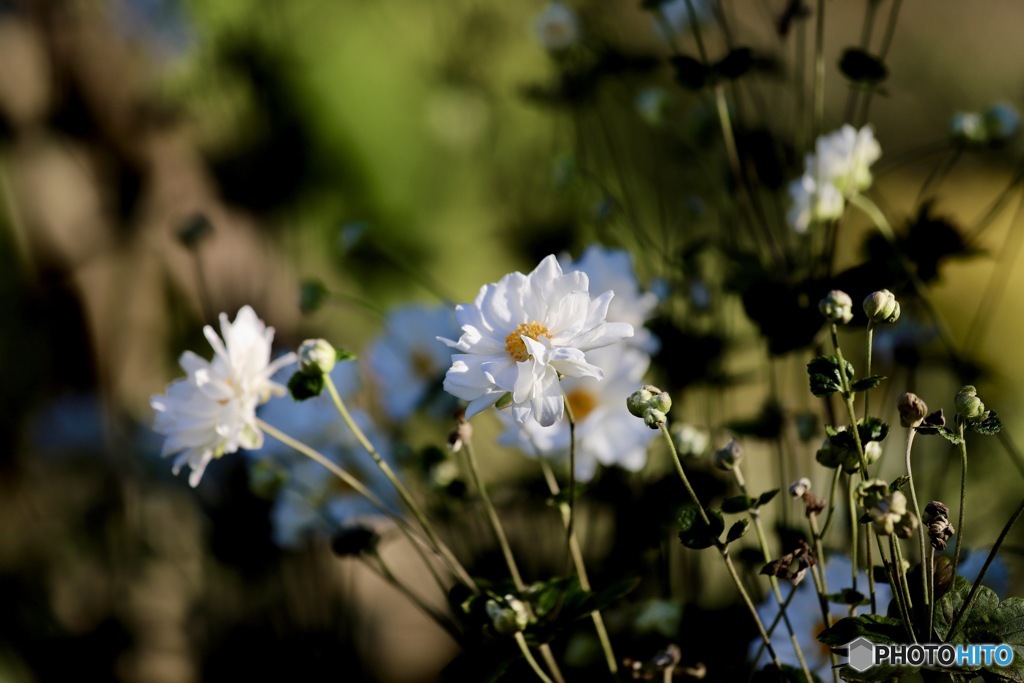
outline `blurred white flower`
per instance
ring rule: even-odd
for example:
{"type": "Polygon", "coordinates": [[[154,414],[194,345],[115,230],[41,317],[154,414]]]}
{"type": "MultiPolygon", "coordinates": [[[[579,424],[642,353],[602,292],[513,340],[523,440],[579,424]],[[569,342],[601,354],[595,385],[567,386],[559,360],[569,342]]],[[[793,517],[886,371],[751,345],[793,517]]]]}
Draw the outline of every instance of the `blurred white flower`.
{"type": "Polygon", "coordinates": [[[868,188],[872,181],[870,167],[881,155],[880,146],[874,137],[872,128],[868,125],[858,130],[847,124],[839,129],[816,139],[815,153],[806,156],[804,175],[789,185],[789,192],[792,202],[789,218],[790,225],[798,232],[805,232],[811,224],[837,219],[841,216],[845,205],[845,199],[868,188]]]}
{"type": "Polygon", "coordinates": [[[983,115],[984,124],[988,136],[994,143],[1004,143],[1017,134],[1020,128],[1021,118],[1016,108],[1006,103],[996,103],[989,107],[983,115]]]}
{"type": "MultiPolygon", "coordinates": [[[[651,359],[638,349],[628,348],[601,348],[588,354],[588,358],[605,372],[602,382],[590,377],[564,380],[563,387],[576,421],[576,478],[581,481],[591,480],[599,465],[618,466],[630,471],[639,471],[646,463],[648,446],[658,432],[647,427],[643,421],[635,419],[627,409],[625,398],[641,384],[651,359]]],[[[517,447],[528,455],[563,461],[568,460],[570,440],[568,420],[544,427],[533,421],[519,425],[510,417],[499,413],[507,428],[498,440],[503,445],[517,447]]]]}
{"type": "Polygon", "coordinates": [[[554,0],[538,15],[534,22],[534,31],[540,44],[550,52],[558,52],[563,51],[577,44],[581,35],[580,23],[577,15],[573,10],[561,2],[554,0]]]}
{"type": "MultiPolygon", "coordinates": [[[[329,534],[341,525],[360,519],[379,516],[377,508],[363,497],[349,489],[323,466],[277,441],[271,440],[258,450],[250,451],[248,460],[254,481],[267,480],[280,483],[275,490],[271,518],[273,537],[276,544],[287,549],[297,547],[308,537],[318,533],[329,534]]],[[[389,482],[341,419],[329,395],[325,394],[303,401],[273,401],[261,409],[260,418],[315,449],[353,475],[393,508],[397,509],[396,494],[389,482]]],[[[366,412],[351,407],[352,417],[385,459],[390,461],[390,446],[366,412]]],[[[341,363],[330,374],[343,399],[350,397],[358,386],[355,363],[341,363]]]]}
{"type": "Polygon", "coordinates": [[[590,245],[577,260],[573,261],[566,255],[560,256],[559,263],[565,271],[580,270],[588,276],[591,291],[600,292],[611,290],[615,295],[608,308],[606,321],[628,323],[633,327],[634,335],[625,343],[650,353],[657,351],[660,342],[643,325],[651,317],[659,301],[658,296],[651,292],[642,292],[634,269],[631,255],[626,250],[605,248],[599,245],[590,245]]]}
{"type": "Polygon", "coordinates": [[[387,314],[384,332],[373,340],[366,351],[368,366],[375,380],[379,398],[388,417],[399,422],[407,418],[430,397],[432,391],[439,390],[446,371],[452,362],[452,351],[437,339],[454,337],[458,334],[451,308],[447,306],[430,307],[416,304],[397,307],[387,314]]]}
{"type": "Polygon", "coordinates": [[[175,474],[187,463],[191,469],[190,486],[197,486],[209,461],[242,448],[255,449],[263,444],[263,435],[256,425],[255,409],[274,395],[280,396],[286,393],[285,387],[271,380],[271,376],[281,368],[296,362],[295,353],[289,353],[271,362],[270,357],[274,331],[259,319],[251,307],[243,306],[232,324],[223,312],[220,316],[222,340],[210,326],[204,326],[204,334],[216,353],[210,362],[187,350],[178,361],[188,376],[171,383],[166,394],[152,397],[151,405],[157,415],[153,430],[166,437],[161,456],[177,455],[172,466],[175,474]]]}
{"type": "MultiPolygon", "coordinates": [[[[824,681],[832,679],[830,652],[829,647],[819,642],[816,637],[826,628],[813,580],[804,580],[798,587],[786,611],[810,671],[824,681]]],[[[850,560],[846,556],[833,555],[828,558],[825,568],[825,575],[829,593],[837,593],[850,587],[852,570],[850,560]]],[[[799,668],[799,663],[784,623],[781,619],[769,637],[781,663],[799,668]]],[[[765,600],[757,609],[758,614],[767,629],[779,613],[779,606],[770,590],[765,600]]],[[[885,614],[892,596],[888,585],[876,583],[876,603],[879,613],[885,614]]],[[[850,615],[848,606],[829,602],[830,613],[835,621],[850,615]]],[[[865,572],[858,572],[857,590],[867,597],[868,593],[868,582],[865,572]]],[[[758,637],[751,642],[748,652],[751,659],[756,655],[763,641],[758,637]]],[[[766,665],[771,661],[766,652],[762,652],[761,658],[755,663],[758,667],[766,665]]],[[[857,614],[870,613],[870,606],[860,606],[857,614]]],[[[784,581],[781,587],[784,596],[788,596],[789,587],[784,581]]]]}
{"type": "Polygon", "coordinates": [[[988,134],[982,115],[976,112],[957,112],[951,117],[949,127],[950,135],[954,141],[972,144],[983,144],[987,142],[988,134]]]}
{"type": "Polygon", "coordinates": [[[511,394],[513,415],[520,424],[532,419],[547,427],[561,419],[564,409],[559,376],[602,378],[602,370],[587,360],[586,352],[610,345],[634,334],[630,324],[605,322],[614,293],[610,290],[592,299],[587,274],[578,271],[564,274],[555,257],[550,254],[528,275],[517,272],[506,275],[499,282],[483,286],[473,304],[458,304],[455,315],[463,333],[458,341],[440,339],[461,353],[455,353],[444,381],[445,391],[470,402],[465,416],[470,417],[493,405],[506,394],[511,394]]]}

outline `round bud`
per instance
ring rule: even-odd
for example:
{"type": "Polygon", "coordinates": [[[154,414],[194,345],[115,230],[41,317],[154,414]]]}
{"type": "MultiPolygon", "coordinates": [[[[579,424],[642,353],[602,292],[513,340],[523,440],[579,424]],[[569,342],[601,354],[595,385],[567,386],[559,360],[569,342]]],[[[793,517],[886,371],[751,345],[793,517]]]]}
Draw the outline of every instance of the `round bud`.
{"type": "MultiPolygon", "coordinates": [[[[863,445],[866,464],[871,465],[878,461],[882,454],[882,446],[880,442],[874,441],[870,441],[863,445]]],[[[857,469],[859,469],[860,463],[857,463],[857,469]]]]}
{"type": "Polygon", "coordinates": [[[828,321],[839,324],[845,324],[849,323],[853,316],[853,302],[850,296],[841,290],[831,290],[819,303],[819,311],[828,321]]]}
{"type": "Polygon", "coordinates": [[[667,420],[666,414],[670,410],[672,402],[669,394],[652,385],[647,385],[633,392],[626,400],[627,407],[630,413],[638,418],[642,418],[647,426],[656,429],[665,424],[667,420]]]}
{"type": "Polygon", "coordinates": [[[900,312],[900,306],[893,293],[886,289],[871,293],[865,298],[863,304],[864,311],[870,322],[874,324],[886,324],[893,323],[899,318],[900,312]]]}
{"type": "Polygon", "coordinates": [[[733,438],[725,447],[716,451],[713,458],[713,462],[716,467],[724,471],[730,471],[742,460],[743,454],[742,446],[733,438]]]}
{"type": "Polygon", "coordinates": [[[790,485],[789,490],[790,495],[795,498],[799,498],[812,489],[812,483],[810,479],[806,477],[803,477],[790,485]]]}
{"type": "Polygon", "coordinates": [[[920,423],[928,413],[928,408],[924,401],[915,394],[910,392],[905,392],[899,396],[897,407],[900,417],[901,425],[908,428],[916,426],[920,423]]]}
{"type": "Polygon", "coordinates": [[[955,407],[958,416],[964,420],[969,421],[978,421],[984,419],[987,415],[984,403],[978,398],[976,388],[971,385],[966,385],[960,389],[955,398],[955,407]]]}
{"type": "Polygon", "coordinates": [[[308,339],[301,344],[298,351],[300,372],[309,375],[329,374],[333,369],[337,359],[337,352],[331,344],[323,339],[308,339]]]}

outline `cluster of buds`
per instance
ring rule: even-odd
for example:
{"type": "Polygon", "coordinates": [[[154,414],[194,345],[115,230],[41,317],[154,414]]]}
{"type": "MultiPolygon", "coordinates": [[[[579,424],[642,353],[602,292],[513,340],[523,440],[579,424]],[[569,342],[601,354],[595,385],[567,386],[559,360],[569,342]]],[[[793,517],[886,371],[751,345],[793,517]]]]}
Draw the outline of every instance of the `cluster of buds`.
{"type": "Polygon", "coordinates": [[[928,408],[925,402],[915,394],[910,392],[906,392],[901,394],[898,400],[897,406],[900,417],[900,422],[903,427],[910,428],[918,426],[928,414],[928,408]]]}
{"type": "Polygon", "coordinates": [[[846,293],[840,290],[831,290],[819,303],[819,310],[824,317],[830,322],[838,324],[848,324],[853,317],[853,302],[850,296],[846,293]]]}
{"type": "Polygon", "coordinates": [[[636,417],[642,418],[647,426],[653,429],[658,429],[667,422],[667,412],[671,409],[672,401],[668,393],[652,385],[645,385],[640,389],[633,392],[626,400],[628,411],[636,417]]]}
{"type": "Polygon", "coordinates": [[[870,324],[890,324],[896,322],[900,315],[900,306],[893,293],[887,289],[883,289],[868,295],[863,302],[863,308],[870,324]]]}
{"type": "Polygon", "coordinates": [[[790,582],[795,587],[801,583],[809,569],[816,565],[817,561],[811,549],[804,540],[798,540],[798,545],[795,550],[765,565],[760,571],[761,575],[773,576],[790,582]]]}
{"type": "Polygon", "coordinates": [[[486,611],[492,627],[497,634],[507,636],[522,631],[528,626],[530,619],[529,611],[525,603],[512,595],[506,595],[500,602],[495,599],[489,599],[486,603],[486,611]]]}
{"type": "Polygon", "coordinates": [[[743,451],[741,446],[735,439],[731,439],[724,447],[716,451],[713,457],[713,463],[716,468],[725,471],[732,471],[743,458],[743,451]]]}
{"type": "Polygon", "coordinates": [[[955,534],[955,530],[950,523],[948,517],[950,508],[940,501],[931,501],[925,508],[922,514],[922,522],[927,527],[932,547],[940,551],[945,550],[949,538],[955,534]]]}
{"type": "Polygon", "coordinates": [[[826,508],[826,501],[811,492],[812,485],[809,478],[804,477],[790,485],[789,492],[792,497],[802,499],[805,505],[805,512],[808,517],[819,514],[826,508]]]}
{"type": "Polygon", "coordinates": [[[915,515],[907,509],[907,499],[901,491],[895,491],[879,500],[867,510],[869,516],[877,534],[886,536],[895,535],[900,538],[906,539],[911,537],[918,525],[918,521],[915,515]]]}

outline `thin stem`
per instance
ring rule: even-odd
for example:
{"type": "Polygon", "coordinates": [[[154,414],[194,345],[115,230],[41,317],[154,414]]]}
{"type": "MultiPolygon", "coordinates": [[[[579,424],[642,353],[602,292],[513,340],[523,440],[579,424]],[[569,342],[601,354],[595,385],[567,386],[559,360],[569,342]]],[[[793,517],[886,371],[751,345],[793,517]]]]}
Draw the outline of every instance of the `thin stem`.
{"type": "Polygon", "coordinates": [[[903,588],[902,569],[902,563],[898,558],[898,551],[895,536],[890,534],[890,553],[892,570],[890,573],[891,586],[896,597],[905,628],[907,632],[916,644],[917,640],[910,615],[910,608],[907,602],[907,596],[904,592],[903,588]]]}
{"type": "Polygon", "coordinates": [[[522,633],[517,631],[514,636],[517,644],[521,652],[536,675],[545,683],[554,683],[550,677],[546,674],[534,657],[522,633]]]}
{"type": "MultiPolygon", "coordinates": [[[[915,427],[911,426],[908,430],[905,458],[907,476],[908,476],[912,503],[918,520],[918,532],[921,562],[923,568],[926,562],[926,552],[925,529],[917,496],[912,472],[911,461],[912,446],[916,433],[915,427]]],[[[924,612],[928,613],[932,598],[929,593],[929,586],[926,577],[922,581],[923,603],[926,608],[924,612]]],[[[927,632],[924,638],[928,638],[927,632]]]]}
{"type": "Polygon", "coordinates": [[[983,566],[977,577],[967,598],[960,610],[956,615],[943,642],[950,642],[956,634],[959,623],[966,616],[970,609],[987,571],[994,560],[999,549],[1012,528],[1024,512],[1024,500],[1007,522],[989,553],[983,566]]]}
{"type": "Polygon", "coordinates": [[[824,90],[825,72],[824,49],[824,36],[825,4],[824,0],[818,0],[816,16],[815,51],[814,109],[813,134],[815,139],[821,134],[822,124],[824,116],[824,90]]]}
{"type": "MultiPolygon", "coordinates": [[[[592,620],[604,653],[608,668],[613,677],[617,674],[618,668],[617,660],[600,610],[594,610],[590,614],[592,620]]],[[[570,535],[569,540],[572,557],[580,583],[580,588],[586,592],[591,592],[591,587],[577,536],[574,531],[570,535]]],[[[552,495],[558,497],[560,489],[553,471],[548,463],[541,457],[539,461],[547,484],[552,495]]],[[[571,512],[565,505],[560,505],[561,515],[564,525],[568,530],[571,512]]]]}
{"type": "Polygon", "coordinates": [[[569,399],[563,390],[563,397],[564,409],[569,429],[569,486],[568,519],[566,526],[567,546],[571,555],[572,541],[575,535],[575,514],[576,480],[575,472],[576,460],[576,420],[569,399]]]}
{"type": "Polygon", "coordinates": [[[828,509],[824,523],[821,530],[821,534],[822,538],[826,535],[831,524],[837,505],[836,497],[838,490],[838,485],[842,468],[836,467],[834,471],[828,504],[828,509]]]}
{"type": "MultiPolygon", "coordinates": [[[[873,324],[870,320],[867,327],[866,344],[866,366],[865,377],[871,377],[873,337],[873,324]]],[[[869,406],[870,388],[864,392],[864,414],[865,418],[870,417],[869,406]]]]}
{"type": "Polygon", "coordinates": [[[323,374],[324,382],[342,419],[360,444],[364,448],[397,491],[400,497],[416,518],[430,542],[446,562],[454,575],[476,592],[480,591],[471,577],[452,552],[436,533],[425,514],[385,460],[380,455],[361,429],[355,422],[341,398],[328,372],[323,374]]]}
{"type": "MultiPolygon", "coordinates": [[[[851,553],[851,562],[852,586],[853,590],[857,591],[857,583],[859,562],[858,523],[852,481],[853,477],[850,474],[846,479],[846,491],[848,503],[850,511],[851,553]]],[[[850,604],[850,616],[856,616],[856,604],[850,604]]]]}
{"type": "MultiPolygon", "coordinates": [[[[776,668],[781,672],[782,668],[768,635],[754,605],[737,572],[728,551],[728,547],[716,538],[715,546],[721,555],[729,573],[747,608],[756,623],[760,635],[776,668]]],[[[705,511],[691,485],[683,469],[673,440],[665,423],[661,423],[660,429],[669,449],[672,460],[686,490],[706,527],[710,528],[710,521],[705,511]]]]}
{"type": "Polygon", "coordinates": [[[372,556],[377,560],[377,564],[371,563],[366,556],[360,555],[362,562],[395,589],[399,591],[419,609],[446,630],[456,642],[460,642],[461,635],[455,623],[449,618],[427,603],[402,582],[398,580],[385,563],[379,553],[373,552],[372,556]]]}
{"type": "Polygon", "coordinates": [[[967,460],[967,447],[965,437],[964,421],[958,417],[959,437],[959,443],[961,455],[961,466],[960,506],[957,533],[957,542],[955,548],[952,570],[954,578],[957,574],[964,531],[964,516],[966,492],[967,460]]]}
{"type": "Polygon", "coordinates": [[[934,570],[935,554],[935,546],[929,547],[929,556],[926,568],[926,576],[929,594],[933,599],[929,605],[928,614],[928,623],[926,635],[926,640],[931,641],[934,626],[935,590],[935,574],[934,570]]]}

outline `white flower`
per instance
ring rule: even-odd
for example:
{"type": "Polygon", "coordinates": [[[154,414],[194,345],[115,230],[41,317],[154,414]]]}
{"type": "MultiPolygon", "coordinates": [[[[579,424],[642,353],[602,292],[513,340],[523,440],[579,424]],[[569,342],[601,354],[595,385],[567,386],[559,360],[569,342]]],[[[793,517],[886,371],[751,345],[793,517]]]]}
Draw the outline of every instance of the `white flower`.
{"type": "Polygon", "coordinates": [[[463,332],[457,342],[441,338],[446,344],[460,352],[454,354],[444,381],[445,390],[457,397],[469,401],[466,416],[470,417],[493,405],[506,394],[511,394],[513,416],[521,423],[534,419],[544,426],[550,426],[562,417],[564,409],[558,376],[602,378],[602,370],[587,361],[586,351],[612,344],[633,335],[633,327],[626,323],[608,323],[606,319],[613,292],[607,291],[595,298],[590,297],[588,276],[581,272],[563,273],[555,257],[550,254],[528,275],[516,272],[504,276],[499,282],[482,287],[474,303],[456,306],[456,320],[463,332]]]}
{"type": "MultiPolygon", "coordinates": [[[[832,679],[830,652],[829,647],[817,641],[817,637],[826,627],[813,581],[808,578],[799,585],[786,611],[810,671],[824,681],[832,679]]],[[[829,593],[837,593],[851,586],[851,561],[845,556],[834,555],[829,557],[824,570],[829,593]]],[[[780,620],[769,638],[781,664],[799,668],[799,663],[784,622],[780,620]]],[[[757,610],[759,616],[766,628],[774,621],[779,611],[779,606],[773,593],[769,590],[767,596],[757,610]]],[[[888,585],[876,583],[876,605],[879,612],[884,615],[892,596],[888,585]]],[[[848,606],[829,602],[829,609],[834,621],[850,616],[848,606]]],[[[858,572],[857,590],[865,596],[869,594],[868,582],[865,572],[858,572]]],[[[750,643],[749,656],[754,658],[763,642],[759,636],[750,643]]],[[[765,651],[756,663],[758,667],[769,664],[771,660],[765,651]]],[[[870,606],[860,606],[857,614],[870,613],[870,606]]],[[[781,586],[784,596],[788,595],[789,587],[784,582],[781,586]]]]}
{"type": "MultiPolygon", "coordinates": [[[[271,518],[273,538],[277,545],[287,548],[298,547],[306,537],[319,533],[328,534],[339,526],[356,520],[380,516],[380,511],[365,498],[349,489],[326,468],[281,443],[270,440],[261,449],[247,453],[252,477],[282,482],[275,492],[271,518]]],[[[397,509],[396,493],[386,478],[341,419],[329,395],[325,393],[305,401],[273,401],[260,410],[262,419],[318,451],[357,478],[392,508],[397,509]]],[[[389,444],[364,411],[352,407],[350,412],[354,420],[376,447],[383,458],[389,461],[389,444]]],[[[330,374],[343,400],[353,394],[358,386],[355,363],[341,363],[330,374]]]]}
{"type": "Polygon", "coordinates": [[[366,352],[369,368],[374,377],[380,400],[388,417],[397,421],[403,420],[430,397],[432,391],[439,389],[446,370],[451,364],[451,350],[437,341],[438,337],[454,337],[459,333],[449,306],[430,307],[419,305],[409,305],[396,308],[389,312],[385,322],[385,331],[372,342],[366,352]]]}
{"type": "Polygon", "coordinates": [[[204,333],[216,353],[210,362],[187,350],[178,361],[188,376],[171,383],[166,394],[152,397],[151,405],[156,413],[154,430],[167,437],[161,456],[177,455],[172,466],[175,474],[187,463],[191,469],[189,484],[194,487],[198,485],[205,469],[211,460],[236,451],[240,448],[253,449],[262,446],[263,435],[256,425],[255,409],[274,395],[284,395],[286,388],[270,379],[277,370],[296,361],[295,354],[289,353],[271,362],[270,357],[274,331],[263,323],[249,306],[244,306],[231,324],[224,313],[220,317],[222,340],[210,326],[204,326],[204,333]]]}
{"type": "Polygon", "coordinates": [[[988,132],[981,114],[974,112],[957,112],[951,117],[949,126],[950,134],[954,141],[975,144],[985,144],[988,139],[988,132]]]}
{"type": "MultiPolygon", "coordinates": [[[[587,357],[604,371],[604,381],[589,378],[563,380],[563,387],[576,421],[576,478],[581,481],[591,480],[599,464],[606,466],[616,465],[631,471],[638,471],[646,464],[648,446],[657,433],[629,413],[624,398],[641,383],[649,365],[650,358],[641,351],[629,348],[605,348],[591,352],[587,357]]],[[[570,436],[567,419],[546,427],[534,422],[519,424],[499,412],[507,428],[498,440],[500,444],[517,447],[528,455],[568,461],[570,436]]]]}
{"type": "Polygon", "coordinates": [[[653,292],[641,292],[630,255],[626,250],[605,248],[599,245],[590,245],[576,261],[571,261],[566,254],[559,259],[560,266],[566,271],[578,270],[586,274],[592,291],[599,292],[611,290],[616,294],[608,308],[606,321],[628,323],[633,327],[634,335],[626,343],[649,353],[655,353],[659,346],[658,339],[642,326],[651,317],[660,299],[653,292]]]}
{"type": "Polygon", "coordinates": [[[534,30],[538,40],[544,48],[550,52],[559,52],[574,46],[579,40],[581,32],[579,20],[575,12],[564,4],[555,0],[548,5],[534,21],[534,30]]]}
{"type": "Polygon", "coordinates": [[[838,219],[843,213],[846,198],[869,187],[872,181],[870,167],[880,156],[881,150],[869,125],[858,130],[847,124],[838,130],[818,138],[815,147],[815,153],[806,157],[804,175],[790,184],[789,191],[792,202],[788,218],[790,225],[798,232],[804,233],[812,224],[838,219]]]}

